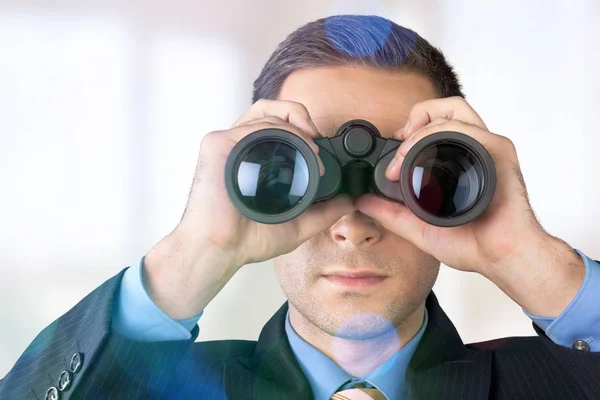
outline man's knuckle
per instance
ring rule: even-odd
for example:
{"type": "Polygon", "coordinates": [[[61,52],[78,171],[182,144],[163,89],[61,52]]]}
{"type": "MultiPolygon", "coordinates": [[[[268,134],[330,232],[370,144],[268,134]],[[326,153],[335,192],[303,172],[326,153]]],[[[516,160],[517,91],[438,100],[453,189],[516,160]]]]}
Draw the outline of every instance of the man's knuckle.
{"type": "Polygon", "coordinates": [[[426,109],[427,105],[425,102],[421,102],[423,103],[417,103],[412,106],[409,112],[408,120],[412,120],[415,118],[419,115],[426,109]]]}
{"type": "Polygon", "coordinates": [[[259,108],[257,109],[265,108],[271,101],[272,100],[264,99],[258,99],[252,106],[252,108],[259,108]]]}
{"type": "Polygon", "coordinates": [[[501,142],[503,147],[512,152],[516,152],[516,147],[513,141],[507,137],[506,136],[498,135],[499,137],[500,142],[501,142]]]}
{"type": "Polygon", "coordinates": [[[305,105],[299,102],[292,101],[288,101],[289,105],[289,107],[293,109],[295,111],[304,114],[308,114],[308,111],[305,105]]]}
{"type": "Polygon", "coordinates": [[[224,135],[225,137],[225,132],[221,131],[212,131],[203,136],[203,137],[200,144],[200,153],[206,149],[208,148],[209,149],[213,147],[218,143],[223,140],[224,135]]]}
{"type": "Polygon", "coordinates": [[[202,142],[212,142],[218,139],[223,133],[223,131],[212,131],[204,135],[202,142]]]}

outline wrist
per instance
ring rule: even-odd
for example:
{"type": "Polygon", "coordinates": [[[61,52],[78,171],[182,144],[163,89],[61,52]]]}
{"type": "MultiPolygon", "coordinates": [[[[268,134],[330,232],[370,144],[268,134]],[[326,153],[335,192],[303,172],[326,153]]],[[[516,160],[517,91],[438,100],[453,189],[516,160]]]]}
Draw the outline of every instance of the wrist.
{"type": "Polygon", "coordinates": [[[165,314],[176,320],[187,319],[201,312],[240,268],[231,255],[210,246],[199,243],[189,244],[175,231],[158,242],[145,257],[142,269],[142,275],[145,289],[152,300],[165,314]]]}
{"type": "Polygon", "coordinates": [[[535,235],[529,240],[525,241],[520,250],[488,268],[484,276],[493,282],[506,294],[529,313],[540,316],[551,317],[558,317],[576,295],[582,284],[585,272],[585,265],[580,255],[570,246],[562,240],[544,233],[535,235]]]}

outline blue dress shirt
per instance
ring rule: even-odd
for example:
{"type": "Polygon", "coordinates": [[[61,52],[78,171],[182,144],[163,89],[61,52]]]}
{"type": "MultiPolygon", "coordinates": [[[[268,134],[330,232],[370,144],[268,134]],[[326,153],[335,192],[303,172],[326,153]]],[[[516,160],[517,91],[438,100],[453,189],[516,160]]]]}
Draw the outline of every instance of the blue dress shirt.
{"type": "Polygon", "coordinates": [[[309,383],[316,400],[330,400],[335,392],[348,389],[358,382],[367,383],[366,387],[375,387],[389,399],[404,399],[407,395],[404,376],[410,361],[424,333],[428,320],[427,310],[426,309],[422,326],[413,338],[370,374],[364,377],[352,377],[327,356],[300,337],[291,326],[289,319],[289,312],[287,313],[285,329],[291,347],[301,368],[309,383]]]}
{"type": "MultiPolygon", "coordinates": [[[[372,373],[366,377],[351,377],[327,356],[302,339],[292,328],[287,314],[285,327],[290,345],[317,399],[329,399],[335,391],[349,388],[356,382],[366,382],[368,387],[376,387],[389,399],[402,398],[405,392],[405,381],[397,377],[404,377],[408,363],[414,352],[426,327],[428,318],[426,312],[423,324],[415,337],[372,373]]],[[[143,257],[138,265],[128,269],[124,274],[117,298],[112,320],[112,329],[133,340],[144,341],[183,340],[191,338],[191,331],[203,313],[184,320],[174,320],[162,312],[154,303],[145,290],[142,273],[143,257]]],[[[584,255],[581,251],[576,250],[585,262],[585,276],[582,286],[572,301],[557,318],[532,315],[523,310],[556,344],[570,348],[575,340],[580,339],[587,341],[592,352],[600,352],[600,340],[595,340],[600,334],[600,264],[584,255]]]]}

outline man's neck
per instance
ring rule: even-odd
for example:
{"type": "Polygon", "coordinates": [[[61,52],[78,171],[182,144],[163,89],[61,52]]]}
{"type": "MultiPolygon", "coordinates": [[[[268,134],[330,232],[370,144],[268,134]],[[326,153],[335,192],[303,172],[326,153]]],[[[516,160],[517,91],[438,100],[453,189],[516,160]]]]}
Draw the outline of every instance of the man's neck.
{"type": "Polygon", "coordinates": [[[376,337],[364,340],[353,340],[333,336],[321,330],[309,321],[294,307],[290,303],[289,308],[290,322],[293,328],[300,337],[326,355],[349,374],[356,377],[367,376],[385,362],[416,335],[423,323],[425,306],[421,305],[402,323],[394,329],[376,337]]]}

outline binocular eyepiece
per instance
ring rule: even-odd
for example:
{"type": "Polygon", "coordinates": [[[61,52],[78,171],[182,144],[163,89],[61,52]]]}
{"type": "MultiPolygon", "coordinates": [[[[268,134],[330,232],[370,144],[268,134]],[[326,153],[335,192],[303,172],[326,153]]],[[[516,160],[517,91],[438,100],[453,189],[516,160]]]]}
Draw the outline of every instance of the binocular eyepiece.
{"type": "Polygon", "coordinates": [[[389,181],[384,174],[402,141],[382,138],[376,127],[366,120],[350,120],[340,127],[334,137],[317,138],[313,141],[319,146],[319,155],[325,168],[324,176],[320,176],[317,158],[307,143],[300,137],[286,130],[266,128],[252,133],[236,143],[227,160],[225,170],[225,184],[230,199],[242,214],[260,223],[273,224],[282,223],[297,217],[313,203],[331,198],[337,194],[348,194],[355,197],[372,192],[391,201],[403,202],[420,218],[430,224],[442,227],[458,226],[474,220],[487,208],[492,199],[496,184],[495,166],[487,150],[476,140],[462,133],[449,131],[440,132],[427,136],[413,145],[403,161],[398,182],[389,181]]]}

